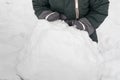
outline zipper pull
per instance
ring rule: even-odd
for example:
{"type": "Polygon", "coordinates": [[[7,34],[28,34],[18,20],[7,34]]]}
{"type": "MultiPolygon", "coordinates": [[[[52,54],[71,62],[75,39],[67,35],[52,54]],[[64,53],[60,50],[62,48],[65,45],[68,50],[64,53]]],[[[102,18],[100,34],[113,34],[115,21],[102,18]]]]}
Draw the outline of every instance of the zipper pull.
{"type": "Polygon", "coordinates": [[[75,7],[76,19],[79,19],[79,5],[78,0],[75,0],[75,7]]]}

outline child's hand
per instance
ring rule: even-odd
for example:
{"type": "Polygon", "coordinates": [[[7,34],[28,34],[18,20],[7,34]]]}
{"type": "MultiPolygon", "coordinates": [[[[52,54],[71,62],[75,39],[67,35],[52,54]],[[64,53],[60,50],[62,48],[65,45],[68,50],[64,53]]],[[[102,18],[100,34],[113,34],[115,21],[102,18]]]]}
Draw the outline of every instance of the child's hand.
{"type": "Polygon", "coordinates": [[[90,35],[94,32],[94,29],[91,24],[86,18],[84,18],[77,20],[73,21],[73,25],[75,25],[77,29],[83,30],[88,32],[89,36],[90,35]]]}
{"type": "Polygon", "coordinates": [[[78,20],[67,20],[67,17],[65,15],[61,14],[60,15],[60,19],[65,21],[69,26],[75,26],[77,29],[87,31],[90,36],[94,31],[95,31],[93,27],[89,21],[88,22],[87,18],[82,18],[78,20]]]}
{"type": "Polygon", "coordinates": [[[84,24],[80,21],[79,20],[75,20],[73,23],[74,27],[75,25],[77,29],[84,30],[86,29],[84,24]]]}
{"type": "Polygon", "coordinates": [[[44,11],[40,14],[39,19],[45,19],[49,21],[54,21],[59,19],[60,18],[60,14],[57,12],[53,12],[49,10],[45,10],[47,11],[44,11]]]}

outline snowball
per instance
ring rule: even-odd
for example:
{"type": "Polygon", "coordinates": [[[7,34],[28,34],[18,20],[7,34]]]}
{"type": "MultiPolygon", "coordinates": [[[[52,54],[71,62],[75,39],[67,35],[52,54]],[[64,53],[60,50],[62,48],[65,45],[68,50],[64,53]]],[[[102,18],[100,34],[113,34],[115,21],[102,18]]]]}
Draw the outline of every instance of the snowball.
{"type": "Polygon", "coordinates": [[[24,79],[33,80],[98,80],[100,77],[101,76],[102,60],[101,53],[100,55],[97,48],[97,44],[90,39],[87,32],[78,30],[75,28],[74,27],[76,26],[70,27],[65,23],[62,21],[48,22],[44,20],[40,20],[38,23],[37,27],[35,27],[30,40],[26,45],[24,49],[21,53],[19,57],[19,62],[17,66],[17,70],[19,75],[23,77],[24,79]]]}

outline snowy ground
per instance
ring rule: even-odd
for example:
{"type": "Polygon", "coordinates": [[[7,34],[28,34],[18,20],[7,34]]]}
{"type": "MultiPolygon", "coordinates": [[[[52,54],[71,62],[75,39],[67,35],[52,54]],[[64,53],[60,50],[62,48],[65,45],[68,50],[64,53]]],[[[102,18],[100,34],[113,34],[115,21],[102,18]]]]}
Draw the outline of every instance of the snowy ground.
{"type": "MultiPolygon", "coordinates": [[[[17,57],[18,59],[19,54],[23,48],[24,44],[29,41],[29,36],[30,36],[37,23],[37,20],[33,13],[32,7],[31,0],[25,0],[27,1],[22,0],[18,1],[19,0],[0,0],[0,80],[20,80],[19,74],[16,71],[16,64],[18,63],[16,59],[17,57]]],[[[102,68],[102,73],[101,80],[120,80],[120,68],[119,70],[120,64],[120,36],[119,38],[120,32],[120,20],[119,16],[120,12],[119,10],[120,8],[120,4],[119,6],[120,1],[118,0],[110,0],[110,7],[109,16],[106,20],[97,31],[98,32],[99,42],[98,46],[99,52],[103,56],[104,60],[104,68],[102,68]]],[[[90,40],[86,38],[87,40],[86,41],[88,44],[90,40]]],[[[92,47],[93,51],[97,49],[92,47]]],[[[95,44],[90,42],[90,44],[95,45],[95,44]]],[[[82,45],[84,45],[84,40],[83,43],[81,42],[82,45]]],[[[88,47],[84,47],[87,48],[88,50],[88,47]]],[[[36,33],[34,32],[33,32],[34,34],[36,33]]],[[[82,33],[85,34],[87,33],[82,33]]],[[[87,38],[87,34],[86,36],[87,38]]],[[[92,66],[91,68],[93,68],[92,66]]],[[[35,38],[36,40],[36,37],[35,38]]],[[[94,70],[93,71],[94,73],[94,70]]]]}

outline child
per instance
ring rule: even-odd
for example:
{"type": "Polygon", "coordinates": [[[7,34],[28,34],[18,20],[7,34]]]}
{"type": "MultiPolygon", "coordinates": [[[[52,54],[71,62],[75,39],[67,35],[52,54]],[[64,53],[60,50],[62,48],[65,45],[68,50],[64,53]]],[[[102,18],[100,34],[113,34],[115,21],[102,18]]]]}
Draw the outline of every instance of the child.
{"type": "Polygon", "coordinates": [[[96,34],[96,30],[108,15],[108,13],[109,1],[107,0],[32,0],[33,2],[33,7],[35,11],[35,13],[39,20],[40,19],[45,19],[49,21],[53,21],[58,20],[58,19],[63,20],[67,23],[68,23],[69,26],[73,26],[76,25],[76,28],[82,30],[87,31],[90,37],[93,41],[98,42],[97,36],[96,34]]]}

